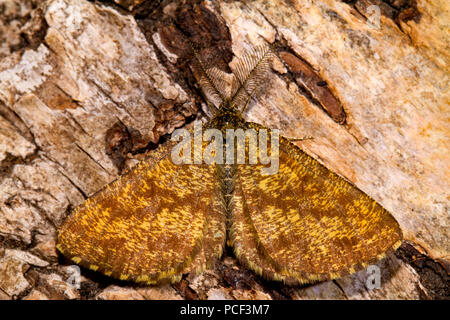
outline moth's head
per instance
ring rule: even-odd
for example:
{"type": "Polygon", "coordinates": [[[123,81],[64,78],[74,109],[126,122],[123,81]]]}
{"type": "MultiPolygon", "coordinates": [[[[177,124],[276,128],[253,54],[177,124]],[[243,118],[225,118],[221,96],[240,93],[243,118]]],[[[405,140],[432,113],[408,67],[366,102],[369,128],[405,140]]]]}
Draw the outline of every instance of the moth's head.
{"type": "Polygon", "coordinates": [[[227,100],[226,99],[219,109],[213,117],[210,122],[211,126],[217,129],[232,128],[237,128],[241,127],[246,123],[236,105],[227,100]]]}

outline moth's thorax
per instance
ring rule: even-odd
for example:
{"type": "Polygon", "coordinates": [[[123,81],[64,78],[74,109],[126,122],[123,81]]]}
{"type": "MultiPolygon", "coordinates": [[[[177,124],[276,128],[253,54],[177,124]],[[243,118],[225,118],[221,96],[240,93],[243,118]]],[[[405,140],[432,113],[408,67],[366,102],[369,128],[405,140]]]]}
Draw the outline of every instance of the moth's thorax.
{"type": "Polygon", "coordinates": [[[244,127],[245,121],[240,113],[234,106],[225,104],[219,110],[214,116],[209,123],[209,128],[213,128],[215,129],[222,130],[240,128],[244,127]]]}

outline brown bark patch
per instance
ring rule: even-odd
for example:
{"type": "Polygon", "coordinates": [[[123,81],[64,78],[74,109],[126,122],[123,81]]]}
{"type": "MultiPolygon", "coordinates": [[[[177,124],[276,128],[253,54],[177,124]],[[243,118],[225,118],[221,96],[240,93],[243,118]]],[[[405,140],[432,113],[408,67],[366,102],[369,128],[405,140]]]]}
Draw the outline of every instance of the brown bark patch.
{"type": "Polygon", "coordinates": [[[132,138],[130,133],[127,128],[124,124],[120,122],[116,122],[111,128],[107,130],[105,137],[105,146],[106,154],[108,155],[120,172],[123,170],[128,153],[132,151],[133,145],[132,138]]]}
{"type": "Polygon", "coordinates": [[[412,266],[419,275],[422,284],[428,291],[428,293],[432,295],[424,297],[430,299],[450,299],[450,278],[448,266],[443,262],[434,260],[418,250],[412,245],[406,242],[404,242],[396,252],[395,255],[400,259],[412,266]]]}
{"type": "Polygon", "coordinates": [[[309,65],[289,52],[284,51],[280,52],[280,56],[285,63],[298,80],[299,84],[303,86],[320,105],[333,120],[341,124],[345,123],[346,117],[345,111],[337,99],[332,93],[328,87],[327,82],[320,77],[309,65]]]}
{"type": "Polygon", "coordinates": [[[70,109],[74,109],[78,107],[78,104],[69,96],[57,86],[56,86],[54,82],[48,81],[41,86],[39,92],[45,92],[45,94],[40,95],[40,99],[49,107],[52,109],[61,110],[70,109]]]}

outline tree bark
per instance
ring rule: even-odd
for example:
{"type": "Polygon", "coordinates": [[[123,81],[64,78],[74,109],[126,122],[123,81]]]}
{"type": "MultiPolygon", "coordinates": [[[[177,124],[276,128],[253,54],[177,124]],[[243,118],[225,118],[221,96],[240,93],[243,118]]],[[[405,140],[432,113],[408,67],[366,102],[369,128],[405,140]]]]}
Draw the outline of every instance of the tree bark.
{"type": "Polygon", "coordinates": [[[449,2],[444,0],[390,1],[363,0],[351,1],[318,0],[302,1],[111,1],[95,2],[83,0],[0,1],[0,299],[388,299],[449,299],[449,194],[450,187],[449,112],[449,2]],[[173,130],[209,116],[205,103],[190,68],[188,40],[199,44],[200,54],[207,62],[225,68],[247,50],[264,42],[272,45],[276,54],[270,75],[257,98],[251,102],[246,119],[277,129],[286,137],[314,137],[297,143],[300,148],[357,186],[390,211],[401,225],[406,240],[396,253],[380,261],[381,285],[370,290],[370,271],[365,270],[338,280],[303,286],[288,286],[263,280],[240,265],[229,251],[213,269],[197,276],[188,274],[179,284],[144,287],[113,280],[91,271],[81,269],[81,285],[79,289],[69,283],[74,270],[70,262],[58,255],[55,248],[56,231],[71,210],[144,157],[159,144],[164,143],[173,130]]]}

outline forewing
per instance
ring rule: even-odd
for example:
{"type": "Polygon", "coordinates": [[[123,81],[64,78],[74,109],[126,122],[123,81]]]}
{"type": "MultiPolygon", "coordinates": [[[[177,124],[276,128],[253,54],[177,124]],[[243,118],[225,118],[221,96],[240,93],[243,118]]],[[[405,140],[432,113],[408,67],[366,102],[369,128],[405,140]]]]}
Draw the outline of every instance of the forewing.
{"type": "MultiPolygon", "coordinates": [[[[402,235],[398,224],[389,212],[357,188],[337,175],[333,173],[285,139],[280,136],[279,169],[277,174],[262,176],[261,171],[262,165],[238,165],[236,171],[230,235],[230,240],[238,259],[256,272],[270,279],[282,280],[289,283],[304,283],[337,278],[354,272],[384,257],[387,252],[396,248],[401,244],[402,235]]],[[[247,124],[258,131],[262,126],[254,124],[247,124]]]]}
{"type": "Polygon", "coordinates": [[[59,230],[57,248],[64,254],[80,265],[119,279],[152,284],[167,281],[178,281],[182,274],[193,271],[200,272],[221,255],[225,241],[225,220],[219,200],[219,189],[215,173],[215,167],[210,165],[174,165],[170,155],[174,142],[170,142],[158,149],[129,172],[90,198],[84,203],[74,210],[59,230]]]}

